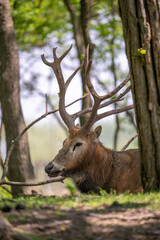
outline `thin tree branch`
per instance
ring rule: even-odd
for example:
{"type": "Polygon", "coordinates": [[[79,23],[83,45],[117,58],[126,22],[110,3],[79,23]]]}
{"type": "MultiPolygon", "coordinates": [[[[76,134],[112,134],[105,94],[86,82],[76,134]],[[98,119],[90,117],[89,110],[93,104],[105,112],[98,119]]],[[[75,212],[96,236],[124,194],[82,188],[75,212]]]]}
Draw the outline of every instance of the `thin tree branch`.
{"type": "Polygon", "coordinates": [[[63,129],[65,131],[66,135],[68,134],[68,130],[66,126],[64,124],[57,112],[55,112],[54,117],[55,117],[57,121],[63,129]]]}
{"type": "Polygon", "coordinates": [[[18,182],[10,181],[6,181],[5,179],[1,180],[0,181],[0,186],[3,185],[7,185],[22,186],[36,186],[43,185],[55,182],[64,182],[62,181],[66,178],[62,177],[56,177],[48,180],[35,183],[18,182]]]}
{"type": "Polygon", "coordinates": [[[133,113],[126,111],[126,115],[128,116],[130,121],[136,130],[137,130],[137,126],[134,120],[134,116],[133,113]]]}
{"type": "MultiPolygon", "coordinates": [[[[29,124],[16,138],[12,141],[9,149],[4,163],[4,167],[2,177],[1,179],[4,179],[6,176],[8,169],[8,164],[10,157],[15,145],[18,141],[24,134],[24,133],[36,123],[44,118],[49,115],[54,113],[58,111],[60,109],[56,109],[56,110],[51,111],[42,115],[38,118],[29,124]]],[[[70,106],[76,102],[80,100],[81,100],[89,95],[90,94],[87,94],[81,97],[82,98],[77,99],[69,104],[67,105],[66,106],[66,107],[70,106]]]]}
{"type": "Polygon", "coordinates": [[[0,187],[7,191],[8,193],[12,194],[10,190],[6,187],[1,185],[0,187]]]}
{"type": "Polygon", "coordinates": [[[136,133],[124,146],[121,150],[122,151],[124,151],[129,145],[138,135],[138,133],[136,133]]]}

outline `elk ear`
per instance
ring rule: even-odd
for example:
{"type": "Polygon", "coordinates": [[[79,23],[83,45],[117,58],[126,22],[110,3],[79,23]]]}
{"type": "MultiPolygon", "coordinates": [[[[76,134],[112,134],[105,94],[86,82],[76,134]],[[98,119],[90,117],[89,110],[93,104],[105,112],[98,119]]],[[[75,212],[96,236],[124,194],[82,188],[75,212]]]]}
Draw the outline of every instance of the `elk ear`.
{"type": "Polygon", "coordinates": [[[98,128],[97,126],[93,132],[92,131],[90,135],[92,139],[93,140],[99,139],[97,138],[100,136],[102,128],[102,126],[98,126],[98,128]]]}

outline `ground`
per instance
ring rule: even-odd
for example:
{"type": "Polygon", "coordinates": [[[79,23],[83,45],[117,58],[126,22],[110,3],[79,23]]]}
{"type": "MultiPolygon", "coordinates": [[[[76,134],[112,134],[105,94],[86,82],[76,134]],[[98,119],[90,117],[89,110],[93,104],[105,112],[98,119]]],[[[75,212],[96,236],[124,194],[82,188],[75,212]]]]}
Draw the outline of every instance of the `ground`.
{"type": "MultiPolygon", "coordinates": [[[[44,240],[102,240],[106,239],[109,240],[160,240],[160,211],[159,200],[146,197],[137,201],[137,197],[132,196],[132,201],[128,200],[127,195],[119,197],[115,196],[111,198],[106,196],[75,196],[63,198],[47,198],[45,201],[40,198],[37,200],[32,198],[13,200],[12,199],[3,201],[1,205],[1,216],[8,220],[10,224],[7,228],[19,234],[11,238],[6,239],[6,230],[4,236],[0,232],[0,240],[5,240],[12,239],[17,240],[21,239],[44,240]]],[[[0,231],[1,230],[2,223],[0,221],[0,231]]],[[[160,194],[156,196],[159,198],[160,194]]]]}

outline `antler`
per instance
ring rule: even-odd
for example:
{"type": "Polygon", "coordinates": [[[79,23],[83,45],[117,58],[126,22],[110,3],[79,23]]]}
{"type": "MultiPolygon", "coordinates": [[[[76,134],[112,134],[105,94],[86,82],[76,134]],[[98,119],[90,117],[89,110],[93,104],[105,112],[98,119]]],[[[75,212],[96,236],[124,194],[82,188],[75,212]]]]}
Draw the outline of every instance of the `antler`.
{"type": "MultiPolygon", "coordinates": [[[[88,132],[94,123],[99,120],[105,117],[113,114],[118,113],[134,108],[133,104],[124,108],[114,110],[106,112],[101,114],[97,114],[98,109],[105,107],[112,103],[120,100],[131,88],[132,87],[129,87],[121,94],[113,100],[111,100],[105,103],[101,104],[101,102],[109,98],[113,97],[116,93],[120,91],[120,90],[130,79],[130,77],[128,77],[119,85],[112,91],[107,94],[103,96],[99,96],[97,92],[95,90],[91,82],[90,77],[90,72],[92,64],[92,60],[89,60],[88,55],[89,57],[89,45],[86,50],[85,61],[86,59],[86,73],[85,78],[86,76],[86,82],[90,92],[93,97],[94,101],[93,107],[92,110],[90,117],[83,127],[83,130],[87,132],[88,132]]],[[[79,113],[79,117],[81,115],[80,111],[79,113]]]]}
{"type": "Polygon", "coordinates": [[[83,64],[79,66],[67,80],[65,83],[61,67],[61,62],[67,54],[68,54],[72,47],[72,44],[69,49],[60,57],[58,58],[56,54],[56,49],[58,48],[53,48],[53,57],[54,61],[52,62],[48,62],[45,57],[44,54],[42,55],[41,56],[43,62],[48,66],[50,66],[53,70],[56,76],[58,83],[60,91],[59,94],[59,111],[62,118],[65,123],[69,129],[75,126],[75,122],[74,124],[75,119],[73,116],[73,115],[68,114],[65,108],[65,94],[68,87],[71,81],[76,74],[82,66],[83,64]]]}
{"type": "Polygon", "coordinates": [[[86,50],[85,57],[85,63],[86,69],[85,73],[86,83],[92,96],[94,100],[94,103],[92,108],[84,109],[76,113],[71,115],[67,113],[65,103],[65,94],[68,87],[71,81],[76,74],[80,69],[82,67],[83,63],[75,70],[67,80],[68,81],[64,81],[64,79],[61,67],[61,62],[66,55],[68,54],[72,47],[72,44],[71,46],[62,56],[58,58],[56,54],[56,49],[58,48],[53,48],[53,55],[54,61],[52,62],[48,62],[45,57],[43,53],[43,55],[41,55],[42,60],[46,65],[51,67],[53,70],[56,76],[58,83],[60,91],[59,94],[59,111],[62,118],[64,122],[65,122],[69,129],[75,126],[75,120],[79,117],[87,113],[91,112],[91,114],[88,120],[82,128],[84,131],[89,132],[90,129],[95,122],[107,116],[108,116],[129,110],[134,108],[134,105],[130,105],[119,109],[116,109],[99,114],[97,113],[98,109],[103,108],[111,104],[122,100],[123,96],[129,92],[131,88],[130,86],[126,88],[126,90],[116,97],[103,103],[100,103],[103,101],[109,98],[111,98],[123,88],[130,79],[129,75],[121,84],[120,84],[112,91],[103,96],[98,95],[91,82],[90,77],[90,72],[92,64],[92,62],[89,58],[89,44],[86,50]]]}

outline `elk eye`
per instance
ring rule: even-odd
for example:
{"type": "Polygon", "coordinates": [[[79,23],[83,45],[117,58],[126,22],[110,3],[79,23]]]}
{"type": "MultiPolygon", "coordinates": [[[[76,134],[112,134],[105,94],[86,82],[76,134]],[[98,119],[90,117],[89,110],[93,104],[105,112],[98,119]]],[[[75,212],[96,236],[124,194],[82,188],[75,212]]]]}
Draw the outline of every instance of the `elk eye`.
{"type": "Polygon", "coordinates": [[[74,146],[73,150],[74,152],[75,148],[81,146],[83,144],[81,142],[77,142],[74,146]]]}

